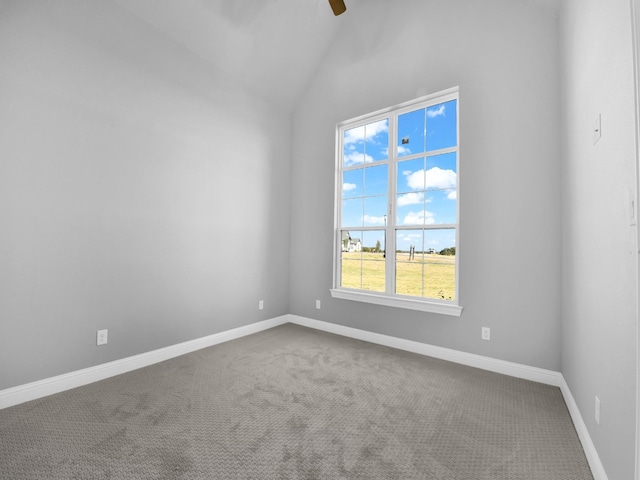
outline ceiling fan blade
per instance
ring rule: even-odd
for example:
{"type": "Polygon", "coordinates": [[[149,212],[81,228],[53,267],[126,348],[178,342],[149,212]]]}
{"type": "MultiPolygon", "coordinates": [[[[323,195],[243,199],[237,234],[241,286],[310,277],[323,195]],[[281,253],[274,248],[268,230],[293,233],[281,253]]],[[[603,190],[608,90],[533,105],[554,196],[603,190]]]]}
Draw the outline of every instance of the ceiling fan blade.
{"type": "Polygon", "coordinates": [[[343,0],[329,0],[329,3],[332,9],[335,16],[337,16],[345,12],[346,10],[346,6],[343,0]]]}

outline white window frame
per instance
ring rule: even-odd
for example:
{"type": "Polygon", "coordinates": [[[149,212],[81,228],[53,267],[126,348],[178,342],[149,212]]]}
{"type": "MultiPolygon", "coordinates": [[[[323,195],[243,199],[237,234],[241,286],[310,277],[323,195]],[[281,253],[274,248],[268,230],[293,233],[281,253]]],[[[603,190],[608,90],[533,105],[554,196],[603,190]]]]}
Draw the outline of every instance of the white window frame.
{"type": "MultiPolygon", "coordinates": [[[[416,157],[456,152],[457,197],[456,204],[456,224],[401,226],[396,225],[397,151],[397,117],[404,113],[454,100],[459,114],[459,87],[454,87],[449,89],[341,122],[336,127],[335,199],[334,206],[333,276],[333,287],[330,291],[332,297],[342,299],[454,316],[460,316],[463,308],[459,303],[459,267],[460,263],[459,248],[460,224],[460,177],[459,173],[460,157],[459,115],[456,115],[457,147],[428,152],[420,152],[416,157]],[[387,216],[390,220],[384,228],[386,232],[385,251],[394,253],[386,259],[386,292],[377,292],[340,287],[341,268],[341,256],[340,247],[341,243],[342,185],[342,158],[344,150],[344,131],[378,121],[388,118],[389,124],[388,132],[389,154],[388,160],[375,163],[381,165],[388,164],[388,206],[387,216]],[[416,229],[421,230],[436,229],[455,228],[456,238],[455,273],[455,300],[451,301],[395,294],[395,272],[396,230],[416,229]]],[[[365,227],[357,227],[363,231],[371,230],[380,231],[381,226],[365,227]]],[[[411,159],[411,155],[400,159],[411,159]]]]}

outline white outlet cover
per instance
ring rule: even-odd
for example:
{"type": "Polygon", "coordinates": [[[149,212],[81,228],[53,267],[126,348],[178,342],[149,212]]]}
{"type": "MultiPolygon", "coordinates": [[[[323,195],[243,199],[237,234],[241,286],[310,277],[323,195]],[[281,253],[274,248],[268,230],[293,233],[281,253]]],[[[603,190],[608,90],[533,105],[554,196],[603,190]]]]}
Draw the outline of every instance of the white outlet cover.
{"type": "Polygon", "coordinates": [[[321,309],[321,302],[320,300],[316,300],[316,309],[321,309]]]}
{"type": "Polygon", "coordinates": [[[108,343],[108,330],[104,329],[106,330],[101,330],[97,331],[97,345],[103,345],[108,343]]]}
{"type": "Polygon", "coordinates": [[[488,327],[482,327],[482,339],[485,340],[490,340],[490,328],[488,327]]]}

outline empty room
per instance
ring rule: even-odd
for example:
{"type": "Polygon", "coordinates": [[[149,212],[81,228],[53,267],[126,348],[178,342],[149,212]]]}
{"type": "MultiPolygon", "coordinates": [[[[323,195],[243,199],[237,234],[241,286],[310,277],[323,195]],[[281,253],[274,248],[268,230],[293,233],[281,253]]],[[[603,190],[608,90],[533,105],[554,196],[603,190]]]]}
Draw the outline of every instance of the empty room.
{"type": "Polygon", "coordinates": [[[640,480],[638,282],[639,0],[125,0],[0,0],[0,479],[245,479],[640,480]]]}

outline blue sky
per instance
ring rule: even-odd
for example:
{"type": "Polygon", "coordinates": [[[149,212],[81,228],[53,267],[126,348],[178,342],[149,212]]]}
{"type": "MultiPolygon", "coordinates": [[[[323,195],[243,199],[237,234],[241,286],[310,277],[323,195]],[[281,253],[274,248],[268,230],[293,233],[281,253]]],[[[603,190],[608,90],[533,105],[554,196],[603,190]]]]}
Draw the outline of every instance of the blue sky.
{"type": "MultiPolygon", "coordinates": [[[[407,112],[398,117],[397,173],[396,225],[427,225],[456,223],[457,186],[456,152],[448,153],[403,160],[403,157],[456,146],[456,99],[442,104],[407,112]]],[[[343,166],[362,166],[356,169],[345,171],[343,177],[342,227],[376,226],[384,227],[386,221],[388,165],[375,163],[387,160],[389,145],[388,119],[361,126],[344,132],[343,166]]],[[[408,249],[410,245],[415,245],[417,250],[432,248],[438,250],[455,245],[455,229],[436,230],[418,231],[398,231],[397,249],[408,249]]],[[[355,228],[350,228],[352,237],[364,239],[364,246],[374,246],[378,239],[384,245],[384,231],[356,233],[355,228]]]]}

